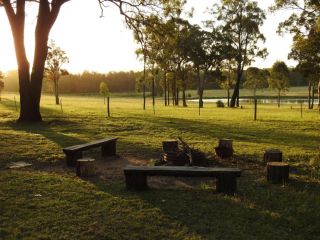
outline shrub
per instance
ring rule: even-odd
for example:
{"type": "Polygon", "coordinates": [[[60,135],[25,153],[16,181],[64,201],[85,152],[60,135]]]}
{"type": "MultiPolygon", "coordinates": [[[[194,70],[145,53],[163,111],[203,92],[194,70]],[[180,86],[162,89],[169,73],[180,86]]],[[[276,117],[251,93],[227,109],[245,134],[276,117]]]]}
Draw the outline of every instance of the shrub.
{"type": "Polygon", "coordinates": [[[216,102],[216,106],[219,108],[221,108],[225,107],[225,104],[220,100],[219,100],[216,102]]]}

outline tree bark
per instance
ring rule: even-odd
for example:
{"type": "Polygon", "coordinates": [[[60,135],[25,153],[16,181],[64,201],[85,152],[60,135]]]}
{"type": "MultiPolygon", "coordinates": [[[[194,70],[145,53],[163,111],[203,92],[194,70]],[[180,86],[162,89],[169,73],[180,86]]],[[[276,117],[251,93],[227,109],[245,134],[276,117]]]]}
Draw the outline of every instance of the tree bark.
{"type": "Polygon", "coordinates": [[[35,32],[35,50],[32,71],[30,77],[30,65],[27,59],[24,42],[25,16],[25,0],[16,0],[16,13],[10,0],[2,0],[11,27],[15,48],[18,67],[20,102],[20,115],[18,121],[34,122],[43,121],[40,112],[40,103],[41,93],[45,62],[47,55],[47,49],[48,36],[53,25],[59,13],[62,4],[69,0],[58,0],[51,3],[47,0],[39,1],[38,15],[35,32]]]}
{"type": "Polygon", "coordinates": [[[230,105],[230,107],[235,107],[238,100],[239,94],[240,85],[242,76],[241,63],[238,63],[237,74],[237,78],[236,83],[233,94],[231,98],[230,105]]]}
{"type": "Polygon", "coordinates": [[[280,109],[280,101],[281,93],[281,89],[278,89],[278,106],[280,109]]]}

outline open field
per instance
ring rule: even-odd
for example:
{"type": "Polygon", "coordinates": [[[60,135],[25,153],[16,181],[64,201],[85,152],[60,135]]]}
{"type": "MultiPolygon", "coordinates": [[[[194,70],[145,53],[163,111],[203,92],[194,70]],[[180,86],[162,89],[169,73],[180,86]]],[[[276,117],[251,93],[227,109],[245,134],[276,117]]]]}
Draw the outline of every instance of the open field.
{"type": "MultiPolygon", "coordinates": [[[[253,105],[244,103],[243,109],[216,108],[215,104],[206,104],[199,115],[196,103],[190,103],[188,108],[168,106],[164,108],[162,100],[158,99],[154,114],[149,98],[146,111],[142,111],[142,99],[134,97],[123,97],[115,96],[111,98],[111,118],[106,118],[106,108],[101,97],[93,96],[62,96],[62,106],[55,106],[53,97],[45,95],[41,103],[44,122],[40,124],[19,124],[15,122],[19,113],[15,110],[14,93],[5,93],[0,105],[0,239],[264,239],[319,239],[320,233],[320,115],[317,110],[308,110],[305,105],[301,119],[300,106],[283,105],[280,109],[273,105],[258,105],[258,121],[253,121],[253,105]],[[181,179],[156,181],[152,190],[145,192],[126,192],[120,166],[126,163],[150,164],[161,155],[161,141],[180,136],[193,146],[214,156],[213,149],[219,138],[234,138],[235,157],[228,161],[216,161],[223,166],[237,166],[245,170],[239,181],[239,193],[234,196],[226,196],[213,193],[211,181],[195,182],[181,179]],[[66,168],[62,147],[102,138],[107,136],[119,137],[118,149],[119,159],[103,159],[103,170],[97,177],[89,179],[78,179],[71,168],[66,168]],[[291,182],[286,186],[272,185],[266,182],[262,160],[263,150],[271,147],[280,148],[284,153],[284,159],[291,164],[291,182]],[[23,170],[7,170],[6,166],[11,162],[21,160],[32,163],[33,167],[23,170]]],[[[297,90],[293,96],[305,96],[302,90],[297,90]]],[[[97,155],[97,151],[87,153],[97,155]]]]}

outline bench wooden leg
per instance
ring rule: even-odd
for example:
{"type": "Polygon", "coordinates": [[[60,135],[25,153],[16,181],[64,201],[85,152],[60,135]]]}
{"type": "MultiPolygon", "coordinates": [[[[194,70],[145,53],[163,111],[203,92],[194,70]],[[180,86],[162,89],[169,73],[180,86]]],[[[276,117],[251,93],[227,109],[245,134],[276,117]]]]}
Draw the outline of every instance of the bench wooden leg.
{"type": "Polygon", "coordinates": [[[125,173],[126,182],[126,186],[128,190],[144,190],[148,189],[147,178],[148,177],[144,174],[139,174],[125,173]]]}
{"type": "Polygon", "coordinates": [[[68,166],[75,167],[77,163],[77,159],[83,158],[82,157],[82,152],[80,151],[78,152],[66,153],[66,162],[68,166]]]}
{"type": "Polygon", "coordinates": [[[102,156],[112,156],[116,155],[116,141],[111,141],[113,142],[110,142],[104,145],[102,145],[101,150],[102,156]]]}
{"type": "Polygon", "coordinates": [[[217,192],[221,193],[228,194],[232,195],[233,194],[237,191],[237,187],[236,176],[235,176],[231,174],[224,174],[219,177],[216,185],[217,192]]]}

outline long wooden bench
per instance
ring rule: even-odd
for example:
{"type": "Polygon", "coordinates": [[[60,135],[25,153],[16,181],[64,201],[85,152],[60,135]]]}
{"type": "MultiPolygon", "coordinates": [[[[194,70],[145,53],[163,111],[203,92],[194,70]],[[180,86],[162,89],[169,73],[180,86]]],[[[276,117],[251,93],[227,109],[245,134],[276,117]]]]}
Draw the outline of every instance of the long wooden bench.
{"type": "Polygon", "coordinates": [[[76,160],[82,158],[82,152],[91,148],[100,147],[101,147],[101,150],[102,156],[111,156],[116,155],[116,144],[117,138],[106,138],[104,139],[103,139],[87,143],[68,147],[67,148],[63,148],[63,151],[66,155],[66,161],[68,166],[76,166],[76,160]]]}
{"type": "Polygon", "coordinates": [[[237,168],[217,168],[198,167],[176,166],[133,166],[129,165],[124,168],[124,172],[126,181],[126,186],[128,190],[146,190],[148,187],[147,180],[147,176],[163,176],[186,177],[208,177],[217,178],[216,188],[218,193],[233,194],[237,191],[237,185],[236,178],[241,176],[241,170],[237,168]]]}

